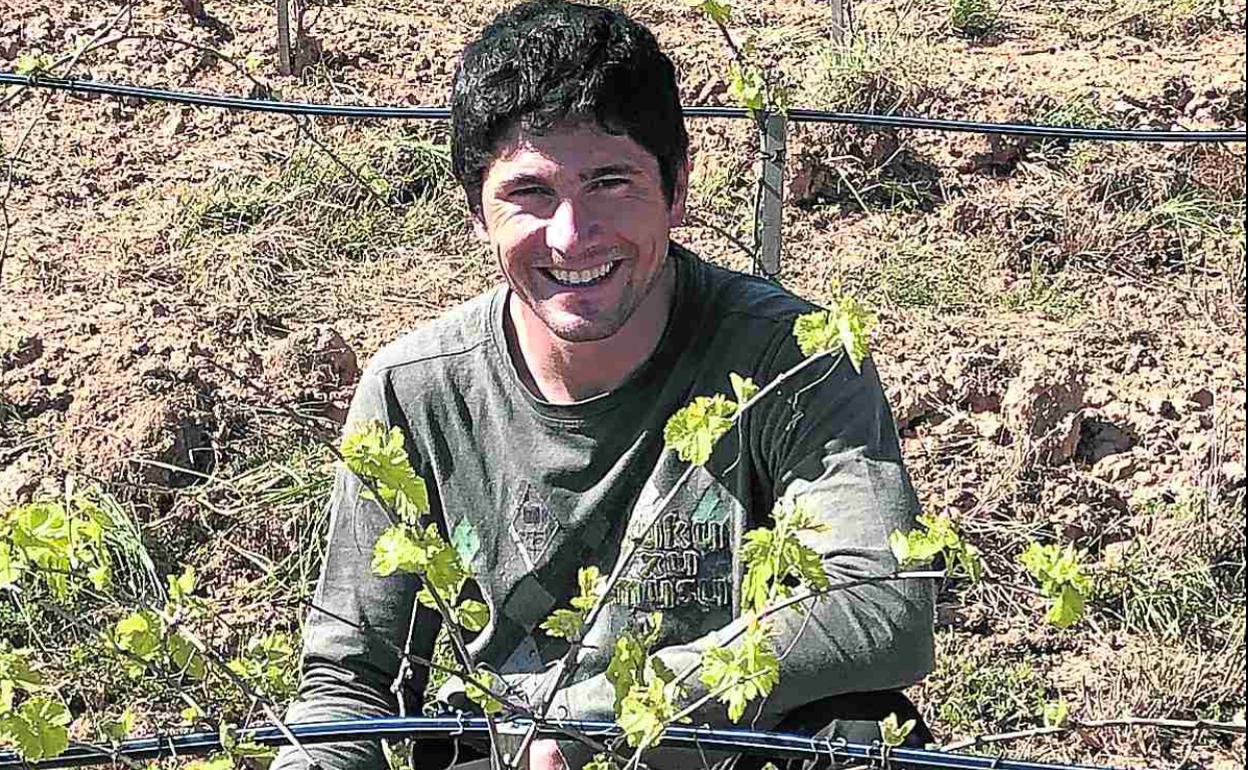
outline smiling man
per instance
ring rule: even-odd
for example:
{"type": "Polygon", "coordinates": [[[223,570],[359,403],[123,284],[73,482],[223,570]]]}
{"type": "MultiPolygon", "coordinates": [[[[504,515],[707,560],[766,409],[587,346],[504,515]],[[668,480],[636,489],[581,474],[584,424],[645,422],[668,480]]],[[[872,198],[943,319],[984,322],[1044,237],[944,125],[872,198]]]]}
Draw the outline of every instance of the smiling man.
{"type": "MultiPolygon", "coordinates": [[[[769,282],[714,267],[669,239],[685,212],[690,163],[673,66],[648,31],[614,10],[544,0],[520,5],[500,15],[464,53],[452,94],[454,168],[479,235],[497,261],[505,283],[380,351],[372,361],[352,404],[349,421],[376,420],[403,430],[412,464],[428,483],[433,515],[473,573],[472,594],[489,605],[490,620],[468,645],[477,662],[500,674],[511,698],[538,707],[567,644],[542,632],[538,624],[577,593],[577,569],[591,564],[610,574],[626,541],[639,546],[609,604],[585,636],[575,675],[549,704],[555,716],[611,721],[615,694],[605,672],[616,638],[657,611],[663,615],[655,652],[674,671],[697,661],[704,650],[729,644],[740,621],[740,538],[751,527],[765,526],[778,499],[797,497],[828,526],[810,541],[834,582],[894,572],[888,532],[912,527],[917,504],[900,458],[895,429],[873,365],[808,368],[755,407],[688,482],[675,487],[686,466],[662,444],[666,419],[695,396],[729,392],[730,371],[768,383],[803,359],[791,334],[794,318],[815,308],[769,282]]],[[[428,693],[429,672],[419,666],[398,686],[399,649],[430,659],[440,619],[415,601],[418,584],[411,576],[376,577],[369,571],[373,543],[389,522],[350,473],[340,470],[331,503],[331,527],[323,569],[305,634],[304,678],[290,721],[352,718],[472,707],[456,678],[428,693]]],[[[751,705],[745,719],[757,727],[868,741],[879,738],[877,719],[919,716],[899,690],[918,681],[932,666],[932,586],[924,581],[866,583],[772,615],[782,678],[767,699],[751,705]]],[[[376,768],[385,764],[377,742],[308,747],[321,768],[376,768]]],[[[527,759],[538,770],[580,767],[589,754],[575,742],[538,741],[527,759]]],[[[452,760],[451,746],[419,742],[415,765],[435,769],[452,760]]],[[[729,725],[723,706],[711,700],[693,715],[697,723],[729,725]]],[[[701,757],[657,754],[651,767],[685,766],[701,757]]],[[[276,767],[302,767],[307,757],[288,748],[276,767]]],[[[726,757],[721,761],[742,770],[763,760],[726,757]]],[[[689,702],[704,695],[690,679],[689,702]]],[[[912,742],[930,737],[920,721],[912,742]]]]}

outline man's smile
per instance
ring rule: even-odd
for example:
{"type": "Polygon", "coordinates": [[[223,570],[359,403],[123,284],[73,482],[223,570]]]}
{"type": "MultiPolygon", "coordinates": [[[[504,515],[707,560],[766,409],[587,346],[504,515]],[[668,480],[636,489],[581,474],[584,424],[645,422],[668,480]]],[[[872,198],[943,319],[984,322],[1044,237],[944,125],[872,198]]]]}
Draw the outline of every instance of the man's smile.
{"type": "Polygon", "coordinates": [[[593,286],[605,282],[615,271],[621,260],[615,260],[595,267],[582,270],[568,270],[557,268],[539,268],[551,281],[562,286],[577,287],[593,286]]]}

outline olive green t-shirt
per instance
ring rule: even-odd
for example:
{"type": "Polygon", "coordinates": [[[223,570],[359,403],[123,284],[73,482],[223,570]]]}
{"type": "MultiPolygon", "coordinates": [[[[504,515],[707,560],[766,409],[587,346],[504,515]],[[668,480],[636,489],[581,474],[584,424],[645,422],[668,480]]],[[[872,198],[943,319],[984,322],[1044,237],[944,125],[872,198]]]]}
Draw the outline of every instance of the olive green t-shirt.
{"type": "MultiPolygon", "coordinates": [[[[509,356],[503,327],[509,293],[503,285],[389,345],[374,357],[355,395],[348,420],[376,419],[404,430],[412,463],[428,484],[433,514],[473,574],[491,620],[469,643],[477,662],[509,677],[518,699],[541,690],[542,678],[567,647],[537,626],[577,593],[577,569],[593,564],[609,575],[626,540],[638,539],[638,551],[611,603],[587,635],[576,677],[555,699],[552,715],[580,719],[613,720],[614,689],[603,674],[618,632],[657,610],[663,613],[658,654],[676,671],[698,658],[740,614],[741,538],[750,527],[766,525],[777,498],[795,494],[829,526],[811,539],[834,583],[896,570],[886,539],[893,529],[911,529],[918,505],[901,460],[894,424],[870,359],[858,374],[846,360],[825,359],[798,372],[753,408],[661,510],[654,510],[688,466],[663,445],[663,428],[671,414],[697,396],[731,395],[730,371],[765,385],[803,360],[792,333],[794,318],[817,308],[772,283],[710,265],[675,244],[668,253],[678,269],[674,303],[663,338],[649,360],[612,392],[566,406],[544,402],[525,387],[509,356]]],[[[439,626],[437,614],[415,604],[416,581],[409,576],[375,577],[370,570],[373,543],[389,522],[375,504],[361,497],[359,480],[340,469],[331,503],[330,535],[315,603],[305,630],[303,683],[287,719],[299,722],[395,714],[393,684],[402,647],[429,658],[439,626]]],[[[781,661],[781,680],[767,699],[746,711],[751,723],[765,728],[804,703],[839,693],[900,688],[918,681],[933,666],[932,586],[923,580],[864,584],[773,615],[781,661]]],[[[376,743],[310,747],[323,768],[382,767],[376,743]]],[[[407,713],[419,713],[428,674],[418,668],[406,686],[407,713]]],[[[694,715],[697,723],[728,724],[723,707],[713,702],[694,715]]],[[[287,749],[278,767],[302,766],[301,756],[287,749]]],[[[440,701],[463,705],[452,686],[435,695],[440,701]]],[[[693,676],[688,701],[703,694],[693,676]]]]}

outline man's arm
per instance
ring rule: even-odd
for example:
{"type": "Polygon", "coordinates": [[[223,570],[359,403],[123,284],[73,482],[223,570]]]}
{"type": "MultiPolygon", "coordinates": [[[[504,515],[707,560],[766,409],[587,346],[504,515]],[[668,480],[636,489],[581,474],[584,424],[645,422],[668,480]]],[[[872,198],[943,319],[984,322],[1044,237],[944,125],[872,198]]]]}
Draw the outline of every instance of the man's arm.
{"type": "MultiPolygon", "coordinates": [[[[322,570],[304,631],[303,673],[298,695],[286,714],[287,722],[308,722],[395,715],[398,701],[392,690],[415,602],[416,580],[404,574],[383,578],[374,576],[370,568],[374,542],[391,521],[377,503],[363,498],[364,486],[354,474],[339,467],[330,504],[330,526],[322,570]]],[[[308,752],[323,770],[372,770],[386,765],[378,740],[365,742],[307,746],[308,752]]],[[[379,375],[367,371],[351,404],[347,425],[366,420],[379,420],[389,428],[390,420],[379,375]]],[[[436,613],[420,608],[410,652],[428,657],[439,625],[436,613]]],[[[407,701],[418,709],[427,676],[425,668],[414,665],[406,690],[407,701]]],[[[281,751],[272,769],[287,770],[306,767],[307,761],[302,752],[288,746],[281,751]]]]}
{"type": "MultiPolygon", "coordinates": [[[[900,458],[895,428],[873,365],[868,359],[859,375],[843,360],[831,374],[800,396],[801,419],[793,423],[790,396],[826,373],[826,366],[812,366],[790,387],[759,403],[748,416],[751,460],[769,473],[777,496],[796,495],[828,528],[806,541],[820,554],[832,584],[893,573],[898,567],[887,542],[890,531],[912,529],[919,505],[900,458]]],[[[781,656],[780,681],[766,700],[747,709],[745,719],[763,729],[775,725],[788,711],[811,701],[842,693],[902,688],[918,681],[933,667],[933,587],[929,581],[875,582],[832,593],[771,615],[776,650],[781,656]]],[[[614,689],[602,674],[565,688],[556,698],[556,712],[588,719],[613,719],[614,689]]],[[[658,651],[658,655],[676,672],[696,663],[705,649],[725,646],[725,639],[741,629],[739,622],[694,641],[658,651]]],[[[694,723],[729,724],[723,705],[709,704],[694,715],[694,723]]],[[[706,693],[695,675],[689,679],[688,703],[706,693]]],[[[795,346],[778,361],[778,371],[801,360],[795,346]]]]}

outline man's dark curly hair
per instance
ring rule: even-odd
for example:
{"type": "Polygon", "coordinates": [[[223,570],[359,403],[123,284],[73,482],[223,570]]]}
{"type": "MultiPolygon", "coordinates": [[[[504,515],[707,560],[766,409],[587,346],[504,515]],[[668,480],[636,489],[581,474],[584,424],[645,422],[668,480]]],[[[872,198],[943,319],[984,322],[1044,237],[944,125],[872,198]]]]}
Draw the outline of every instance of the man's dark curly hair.
{"type": "Polygon", "coordinates": [[[669,205],[673,198],[678,172],[687,160],[688,145],[673,65],[647,29],[615,10],[555,0],[532,0],[501,13],[464,52],[452,88],[452,170],[465,191],[470,210],[479,217],[484,173],[500,149],[499,145],[516,127],[538,135],[560,125],[588,123],[605,132],[626,135],[656,158],[669,205]]]}

